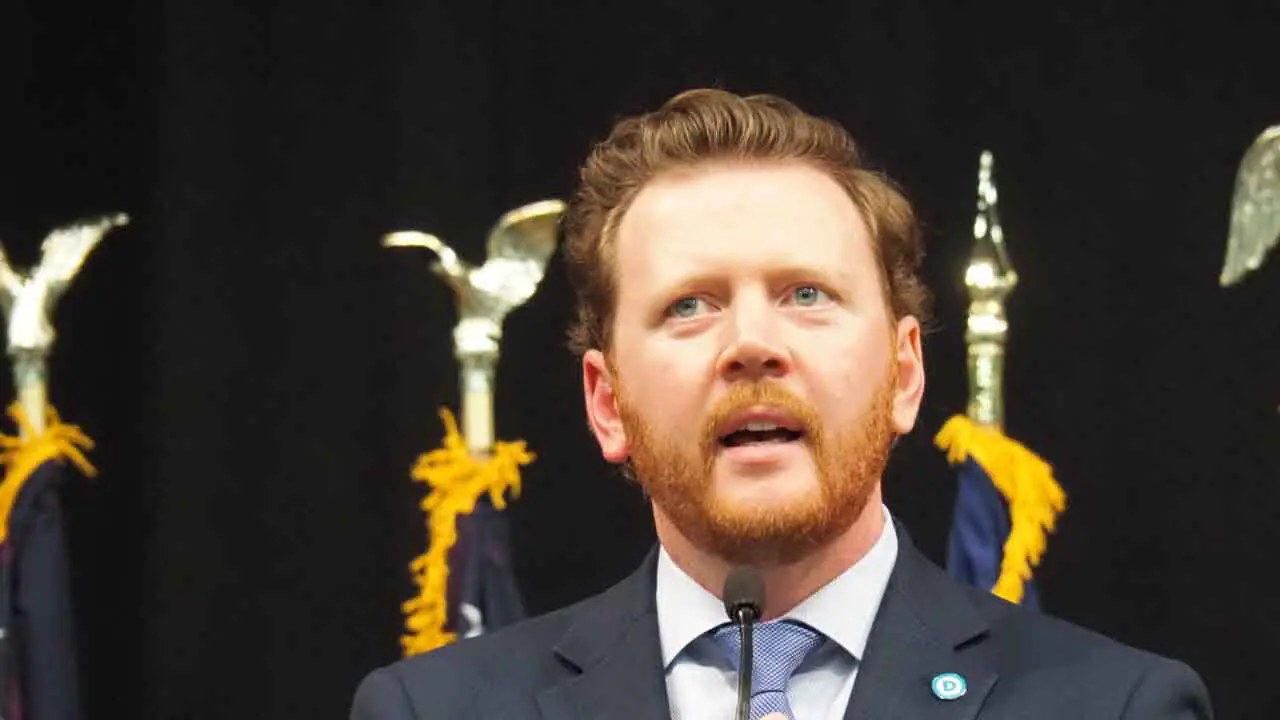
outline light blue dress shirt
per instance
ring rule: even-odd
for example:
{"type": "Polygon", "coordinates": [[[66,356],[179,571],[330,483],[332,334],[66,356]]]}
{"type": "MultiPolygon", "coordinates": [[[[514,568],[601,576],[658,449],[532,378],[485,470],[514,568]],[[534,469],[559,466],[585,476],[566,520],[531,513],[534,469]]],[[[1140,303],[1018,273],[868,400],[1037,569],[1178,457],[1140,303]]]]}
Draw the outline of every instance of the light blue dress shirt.
{"type": "MultiPolygon", "coordinates": [[[[898,542],[889,511],[882,506],[885,520],[881,536],[862,559],[783,616],[811,625],[828,639],[795,671],[788,689],[788,700],[797,720],[842,720],[851,696],[859,662],[897,556],[898,542]]],[[[728,621],[722,602],[678,568],[664,549],[660,549],[656,580],[656,605],[668,696],[673,720],[733,719],[737,700],[737,677],[728,659],[706,632],[728,621]]]]}

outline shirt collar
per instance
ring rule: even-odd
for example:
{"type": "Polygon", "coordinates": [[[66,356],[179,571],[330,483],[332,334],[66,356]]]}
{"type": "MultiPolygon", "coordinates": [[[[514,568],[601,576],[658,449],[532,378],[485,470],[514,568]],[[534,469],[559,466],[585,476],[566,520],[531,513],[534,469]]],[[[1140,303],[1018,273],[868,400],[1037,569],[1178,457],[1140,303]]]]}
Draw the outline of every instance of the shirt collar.
{"type": "MultiPolygon", "coordinates": [[[[883,505],[884,521],[881,535],[865,556],[826,585],[811,595],[784,616],[807,624],[838,644],[855,658],[861,658],[875,617],[897,557],[898,541],[891,515],[883,505]]],[[[656,600],[659,630],[664,667],[668,667],[691,642],[728,621],[721,600],[700,586],[674,563],[664,548],[660,548],[656,576],[656,600]]]]}
{"type": "Polygon", "coordinates": [[[727,621],[727,615],[721,600],[698,584],[674,563],[664,547],[660,547],[656,575],[656,601],[658,621],[664,668],[669,668],[678,655],[693,641],[727,621]]]}

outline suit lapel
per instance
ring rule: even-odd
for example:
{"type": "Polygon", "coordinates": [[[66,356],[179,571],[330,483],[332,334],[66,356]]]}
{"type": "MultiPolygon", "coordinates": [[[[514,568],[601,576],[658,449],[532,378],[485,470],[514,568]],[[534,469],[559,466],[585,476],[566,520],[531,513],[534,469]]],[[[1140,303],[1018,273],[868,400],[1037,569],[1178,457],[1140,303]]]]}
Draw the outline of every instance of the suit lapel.
{"type": "Polygon", "coordinates": [[[899,556],[872,629],[845,716],[846,720],[971,720],[977,716],[985,699],[998,678],[985,653],[983,640],[989,628],[962,589],[916,550],[899,524],[899,556]],[[968,685],[963,695],[954,699],[939,699],[932,688],[933,679],[944,673],[956,673],[968,685]]]}
{"type": "Polygon", "coordinates": [[[605,717],[620,720],[656,720],[670,717],[656,616],[655,579],[657,553],[655,549],[633,575],[601,596],[581,606],[576,621],[554,650],[558,660],[572,671],[570,677],[538,694],[537,700],[544,720],[582,720],[605,717]]]}

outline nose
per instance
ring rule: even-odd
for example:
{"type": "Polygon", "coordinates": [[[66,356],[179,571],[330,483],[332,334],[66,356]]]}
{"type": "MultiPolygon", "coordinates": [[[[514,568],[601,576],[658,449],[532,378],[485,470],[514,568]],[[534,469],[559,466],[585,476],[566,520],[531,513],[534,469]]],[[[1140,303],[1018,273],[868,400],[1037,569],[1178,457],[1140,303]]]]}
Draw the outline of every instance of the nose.
{"type": "Polygon", "coordinates": [[[717,374],[728,382],[782,377],[791,371],[791,357],[774,330],[767,312],[745,312],[739,308],[730,327],[730,338],[717,362],[717,374]]]}

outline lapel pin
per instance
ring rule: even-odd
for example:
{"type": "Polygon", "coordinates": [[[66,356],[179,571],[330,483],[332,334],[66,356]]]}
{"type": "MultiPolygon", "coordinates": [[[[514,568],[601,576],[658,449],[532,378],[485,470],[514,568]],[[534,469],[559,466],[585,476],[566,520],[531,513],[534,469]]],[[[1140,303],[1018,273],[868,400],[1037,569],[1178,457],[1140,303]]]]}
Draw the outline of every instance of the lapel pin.
{"type": "Polygon", "coordinates": [[[948,701],[958,699],[967,692],[967,683],[963,677],[955,673],[943,673],[934,677],[931,684],[932,691],[938,699],[948,701]]]}

